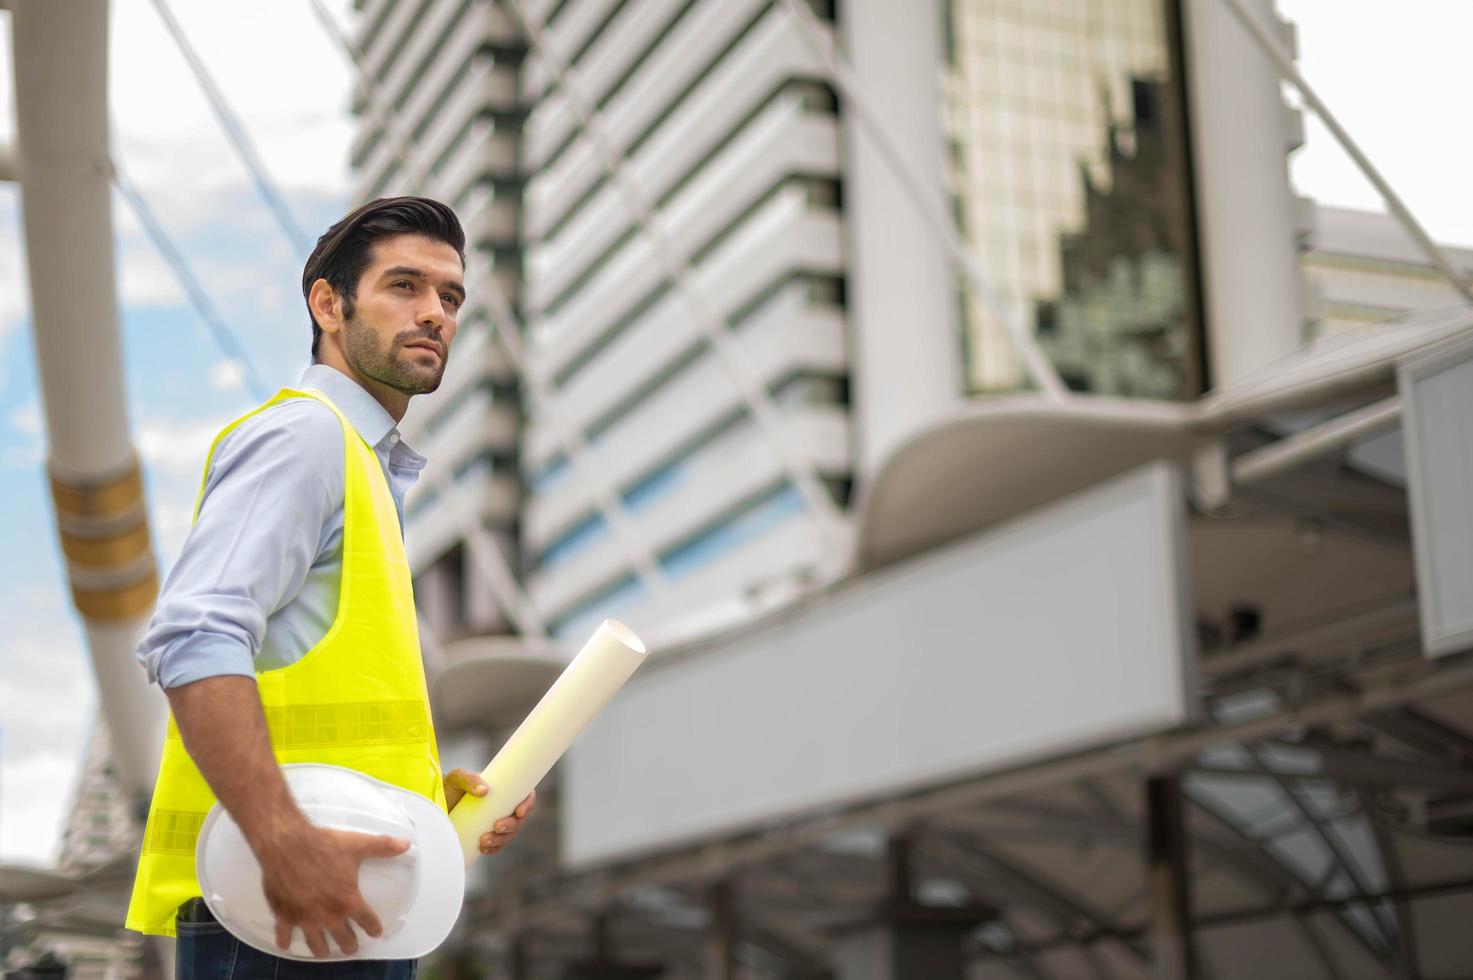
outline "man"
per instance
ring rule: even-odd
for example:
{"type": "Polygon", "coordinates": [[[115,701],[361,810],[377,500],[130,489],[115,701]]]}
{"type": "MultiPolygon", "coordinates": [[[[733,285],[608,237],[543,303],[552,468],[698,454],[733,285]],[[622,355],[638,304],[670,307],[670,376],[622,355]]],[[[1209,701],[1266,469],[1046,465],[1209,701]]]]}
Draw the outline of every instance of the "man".
{"type": "MultiPolygon", "coordinates": [[[[204,814],[217,797],[236,821],[261,865],[265,895],[276,918],[276,945],[284,951],[298,928],[317,957],[329,954],[328,938],[348,954],[358,948],[352,922],[374,937],[382,926],[357,889],[360,862],[403,853],[410,842],[311,826],[292,801],[278,765],[287,762],[325,762],[354,768],[452,807],[464,793],[486,794],[480,775],[457,769],[442,777],[429,714],[402,533],[404,496],[427,461],[404,443],[396,430],[412,396],[435,391],[442,379],[464,298],[464,231],[448,206],[422,197],[373,200],[342,219],[320,238],[304,269],[302,286],[313,328],[312,361],[296,391],[286,390],[223,430],[212,447],[191,533],[163,588],[138,656],[169,698],[171,718],[127,924],[146,933],[178,934],[176,977],[413,977],[414,961],[303,963],[262,954],[228,935],[203,904],[194,872],[193,845],[204,814]]],[[[496,853],[512,839],[535,804],[535,793],[481,840],[481,853],[496,853]]]]}

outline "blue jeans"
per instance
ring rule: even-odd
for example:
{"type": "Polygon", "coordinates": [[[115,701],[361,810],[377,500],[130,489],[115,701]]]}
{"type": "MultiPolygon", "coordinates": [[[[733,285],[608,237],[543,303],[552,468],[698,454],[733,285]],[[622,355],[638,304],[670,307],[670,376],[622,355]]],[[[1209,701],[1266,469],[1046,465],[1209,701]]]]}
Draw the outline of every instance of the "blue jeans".
{"type": "Polygon", "coordinates": [[[176,965],[175,980],[414,980],[417,969],[416,960],[356,960],[316,963],[284,959],[259,951],[237,939],[216,921],[186,922],[177,922],[176,965]]]}

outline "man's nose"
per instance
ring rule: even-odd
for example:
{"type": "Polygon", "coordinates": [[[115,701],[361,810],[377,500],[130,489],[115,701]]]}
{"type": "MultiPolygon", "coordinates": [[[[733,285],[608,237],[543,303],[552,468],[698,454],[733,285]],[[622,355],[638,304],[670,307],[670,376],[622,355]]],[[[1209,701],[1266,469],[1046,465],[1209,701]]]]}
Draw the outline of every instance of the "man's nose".
{"type": "Polygon", "coordinates": [[[433,326],[437,328],[443,328],[446,319],[442,304],[438,297],[433,297],[423,305],[416,318],[416,322],[423,326],[433,326]]]}

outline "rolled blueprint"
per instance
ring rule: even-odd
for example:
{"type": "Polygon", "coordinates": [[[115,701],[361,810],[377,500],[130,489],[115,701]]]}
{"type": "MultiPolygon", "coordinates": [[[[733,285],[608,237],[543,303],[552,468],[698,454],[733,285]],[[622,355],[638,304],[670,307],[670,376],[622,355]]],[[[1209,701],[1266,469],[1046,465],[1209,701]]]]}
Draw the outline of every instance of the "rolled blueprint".
{"type": "Polygon", "coordinates": [[[479,839],[501,819],[511,814],[572,744],[575,738],[612,698],[645,658],[646,647],[630,629],[614,620],[605,620],[481,774],[490,788],[484,798],[466,794],[449,815],[458,835],[467,866],[479,856],[479,839]]]}

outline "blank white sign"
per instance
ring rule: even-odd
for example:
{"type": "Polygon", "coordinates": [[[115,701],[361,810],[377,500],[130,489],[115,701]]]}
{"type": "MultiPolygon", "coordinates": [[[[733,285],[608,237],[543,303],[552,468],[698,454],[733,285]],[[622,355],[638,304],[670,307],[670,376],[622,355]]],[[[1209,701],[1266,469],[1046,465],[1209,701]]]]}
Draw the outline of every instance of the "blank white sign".
{"type": "Polygon", "coordinates": [[[1436,656],[1473,648],[1473,341],[1466,340],[1406,364],[1399,370],[1409,500],[1413,530],[1423,644],[1426,654],[1436,656]]]}
{"type": "Polygon", "coordinates": [[[766,822],[957,779],[1026,760],[1181,724],[1189,717],[1195,667],[1184,544],[1184,505],[1177,472],[1168,464],[1153,464],[1009,524],[869,577],[792,615],[668,663],[649,663],[579,739],[562,770],[564,857],[571,865],[587,865],[722,835],[766,822]]]}

